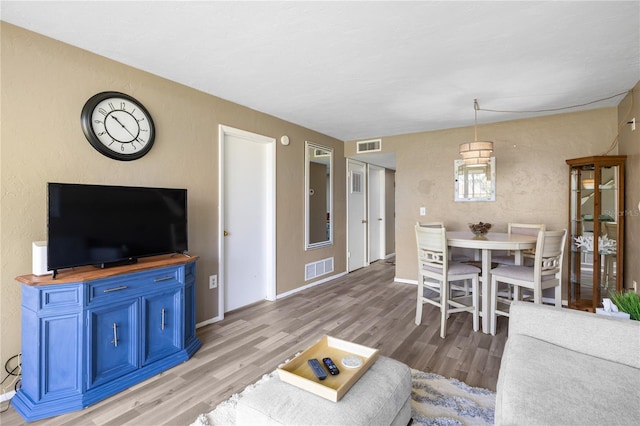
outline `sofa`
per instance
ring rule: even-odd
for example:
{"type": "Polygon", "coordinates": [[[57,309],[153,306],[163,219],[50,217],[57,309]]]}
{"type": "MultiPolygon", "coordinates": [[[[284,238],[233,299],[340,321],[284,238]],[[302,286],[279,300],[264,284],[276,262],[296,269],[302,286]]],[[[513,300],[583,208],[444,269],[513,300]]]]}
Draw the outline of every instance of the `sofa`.
{"type": "Polygon", "coordinates": [[[495,415],[495,425],[640,425],[640,322],[609,317],[578,311],[525,302],[513,302],[510,311],[508,335],[498,375],[495,415]]]}

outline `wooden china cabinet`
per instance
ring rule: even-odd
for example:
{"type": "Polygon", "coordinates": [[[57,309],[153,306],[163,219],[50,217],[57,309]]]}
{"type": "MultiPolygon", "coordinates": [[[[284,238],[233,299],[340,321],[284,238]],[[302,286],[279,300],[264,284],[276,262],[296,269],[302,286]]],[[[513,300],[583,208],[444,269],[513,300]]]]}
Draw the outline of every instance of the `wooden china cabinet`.
{"type": "Polygon", "coordinates": [[[570,168],[569,215],[569,269],[568,304],[570,308],[593,312],[612,291],[620,292],[623,287],[624,211],[624,181],[626,156],[593,156],[566,160],[570,168]]]}

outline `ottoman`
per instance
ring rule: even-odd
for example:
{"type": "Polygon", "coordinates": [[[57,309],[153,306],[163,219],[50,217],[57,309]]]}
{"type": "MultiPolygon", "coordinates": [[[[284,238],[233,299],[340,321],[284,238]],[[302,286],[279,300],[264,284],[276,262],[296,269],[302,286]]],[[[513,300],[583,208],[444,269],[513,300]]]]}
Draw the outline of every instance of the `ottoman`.
{"type": "Polygon", "coordinates": [[[280,380],[277,376],[244,394],[237,402],[236,425],[386,425],[406,426],[411,418],[411,372],[409,367],[398,361],[380,356],[368,370],[351,388],[339,402],[333,402],[280,380]]]}

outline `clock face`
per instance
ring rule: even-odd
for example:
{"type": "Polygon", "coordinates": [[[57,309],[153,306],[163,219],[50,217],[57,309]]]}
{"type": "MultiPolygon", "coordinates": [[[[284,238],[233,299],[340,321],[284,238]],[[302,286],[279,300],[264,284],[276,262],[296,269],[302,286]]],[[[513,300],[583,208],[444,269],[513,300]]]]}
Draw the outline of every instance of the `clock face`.
{"type": "Polygon", "coordinates": [[[152,147],[155,137],[155,128],[151,117],[147,110],[135,99],[127,95],[116,92],[102,92],[89,99],[82,110],[81,117],[82,128],[90,144],[97,150],[108,157],[124,161],[137,159],[145,155],[152,147]]]}

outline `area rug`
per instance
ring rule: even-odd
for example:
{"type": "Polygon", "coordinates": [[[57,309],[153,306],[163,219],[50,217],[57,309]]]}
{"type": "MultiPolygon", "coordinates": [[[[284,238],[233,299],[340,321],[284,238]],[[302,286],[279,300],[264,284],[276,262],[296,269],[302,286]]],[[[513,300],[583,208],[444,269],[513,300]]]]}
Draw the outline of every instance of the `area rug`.
{"type": "MultiPolygon", "coordinates": [[[[469,425],[494,425],[495,393],[486,389],[472,387],[456,379],[448,379],[441,376],[412,369],[412,425],[436,425],[440,426],[469,425]]],[[[213,411],[200,415],[191,426],[235,426],[235,412],[237,403],[244,393],[277,376],[277,370],[264,376],[257,382],[244,389],[241,393],[232,395],[229,399],[218,405],[213,411]]]]}

